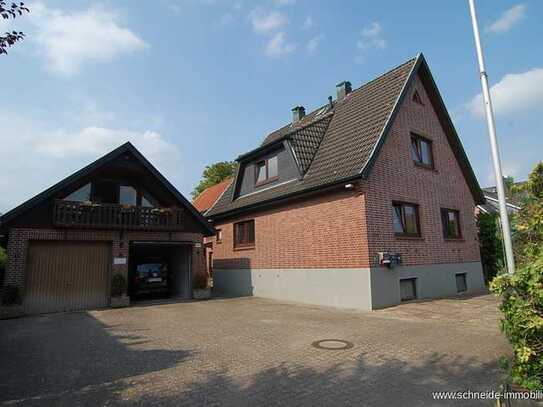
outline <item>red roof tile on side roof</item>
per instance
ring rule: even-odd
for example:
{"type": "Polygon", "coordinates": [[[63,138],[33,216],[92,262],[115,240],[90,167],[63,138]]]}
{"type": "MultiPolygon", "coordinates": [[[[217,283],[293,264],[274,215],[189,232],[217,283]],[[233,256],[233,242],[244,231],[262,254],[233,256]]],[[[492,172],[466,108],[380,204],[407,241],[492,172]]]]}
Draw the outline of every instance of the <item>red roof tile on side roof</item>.
{"type": "Polygon", "coordinates": [[[194,199],[192,203],[195,208],[202,213],[203,213],[212,207],[219,198],[228,187],[233,179],[229,178],[220,183],[207,188],[203,191],[194,199]]]}

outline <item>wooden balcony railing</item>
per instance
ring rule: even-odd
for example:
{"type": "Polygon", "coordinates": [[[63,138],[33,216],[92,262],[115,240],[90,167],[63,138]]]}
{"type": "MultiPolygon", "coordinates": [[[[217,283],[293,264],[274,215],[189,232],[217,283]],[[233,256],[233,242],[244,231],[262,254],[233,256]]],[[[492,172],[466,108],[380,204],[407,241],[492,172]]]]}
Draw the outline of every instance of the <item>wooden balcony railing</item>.
{"type": "Polygon", "coordinates": [[[86,203],[61,200],[56,200],[54,207],[53,222],[55,226],[64,227],[92,228],[109,229],[138,230],[157,230],[166,231],[181,230],[183,227],[183,209],[177,208],[153,208],[134,206],[126,206],[115,204],[108,204],[86,203]]]}

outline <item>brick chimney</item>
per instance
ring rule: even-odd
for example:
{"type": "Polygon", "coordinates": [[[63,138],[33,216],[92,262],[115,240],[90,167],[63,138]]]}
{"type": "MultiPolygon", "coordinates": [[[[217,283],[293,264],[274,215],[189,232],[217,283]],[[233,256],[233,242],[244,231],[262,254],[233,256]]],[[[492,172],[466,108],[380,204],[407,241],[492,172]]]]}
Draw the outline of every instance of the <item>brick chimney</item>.
{"type": "Polygon", "coordinates": [[[305,108],[302,106],[297,106],[292,109],[293,116],[292,119],[292,123],[294,124],[301,120],[305,115],[305,108]]]}
{"type": "Polygon", "coordinates": [[[352,86],[350,82],[348,81],[344,81],[339,83],[336,85],[337,96],[337,100],[339,101],[345,98],[345,96],[349,94],[352,90],[352,86]]]}

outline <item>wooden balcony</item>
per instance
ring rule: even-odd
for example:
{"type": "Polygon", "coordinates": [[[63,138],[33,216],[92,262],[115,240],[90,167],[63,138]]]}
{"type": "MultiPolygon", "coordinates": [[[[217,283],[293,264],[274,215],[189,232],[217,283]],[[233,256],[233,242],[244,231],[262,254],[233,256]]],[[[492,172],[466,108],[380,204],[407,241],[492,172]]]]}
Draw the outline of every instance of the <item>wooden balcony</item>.
{"type": "Polygon", "coordinates": [[[115,204],[102,204],[83,202],[77,202],[61,200],[56,200],[54,205],[53,222],[56,227],[130,230],[167,231],[177,231],[183,229],[183,209],[179,208],[153,208],[134,206],[127,206],[115,204]]]}

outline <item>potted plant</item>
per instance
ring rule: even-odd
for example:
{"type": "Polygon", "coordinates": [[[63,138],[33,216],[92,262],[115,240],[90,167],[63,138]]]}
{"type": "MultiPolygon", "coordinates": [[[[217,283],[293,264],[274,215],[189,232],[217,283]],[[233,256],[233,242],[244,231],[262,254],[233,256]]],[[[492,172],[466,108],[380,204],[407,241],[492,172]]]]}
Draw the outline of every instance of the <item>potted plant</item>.
{"type": "Polygon", "coordinates": [[[193,299],[209,299],[211,296],[211,290],[209,285],[208,276],[206,272],[199,272],[194,275],[193,282],[193,299]]]}
{"type": "Polygon", "coordinates": [[[129,306],[130,298],[126,294],[127,281],[123,273],[118,272],[113,275],[112,279],[111,296],[111,308],[118,308],[125,307],[129,306]]]}
{"type": "Polygon", "coordinates": [[[6,319],[19,317],[23,315],[24,313],[22,305],[22,295],[21,290],[18,286],[8,285],[4,289],[2,296],[2,305],[0,308],[0,319],[6,319]]]}

